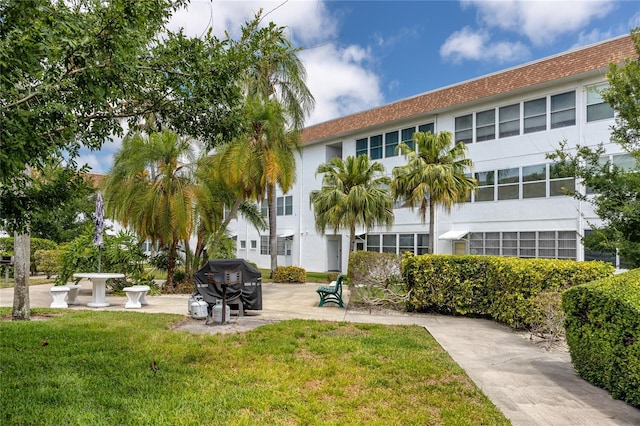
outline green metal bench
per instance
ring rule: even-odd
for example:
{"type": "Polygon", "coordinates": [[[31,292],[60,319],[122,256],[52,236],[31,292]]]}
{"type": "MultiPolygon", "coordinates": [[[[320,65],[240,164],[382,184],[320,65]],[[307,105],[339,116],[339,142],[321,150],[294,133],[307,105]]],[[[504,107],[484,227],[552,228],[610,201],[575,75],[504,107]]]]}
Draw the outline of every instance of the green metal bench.
{"type": "Polygon", "coordinates": [[[340,274],[336,281],[327,286],[322,286],[318,287],[316,291],[320,297],[319,307],[323,306],[327,303],[334,303],[343,308],[342,291],[343,276],[344,275],[340,274]]]}

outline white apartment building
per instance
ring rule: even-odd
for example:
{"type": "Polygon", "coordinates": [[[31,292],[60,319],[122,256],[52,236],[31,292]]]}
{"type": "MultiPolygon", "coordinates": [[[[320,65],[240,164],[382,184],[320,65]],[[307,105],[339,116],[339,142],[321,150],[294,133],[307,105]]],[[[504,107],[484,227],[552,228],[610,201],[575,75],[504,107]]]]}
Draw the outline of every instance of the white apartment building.
{"type": "MultiPolygon", "coordinates": [[[[395,166],[406,164],[405,158],[395,152],[400,141],[409,142],[415,131],[450,131],[457,142],[462,141],[468,145],[468,155],[475,164],[473,174],[480,186],[467,203],[454,206],[450,212],[441,209],[436,212],[436,253],[476,254],[585,260],[585,252],[580,239],[598,220],[588,203],[580,202],[564,194],[563,187],[574,187],[583,190],[573,177],[563,175],[546,156],[557,149],[562,140],[570,146],[603,144],[614,163],[624,165],[632,159],[610,140],[610,127],[614,122],[614,113],[598,94],[597,89],[606,84],[605,76],[610,63],[637,56],[630,36],[623,36],[402,100],[369,110],[308,127],[303,131],[303,147],[298,160],[296,185],[289,193],[278,195],[278,265],[298,265],[309,271],[346,271],[348,262],[348,230],[340,230],[335,234],[329,229],[324,237],[315,229],[314,214],[309,201],[309,192],[321,188],[322,175],[316,175],[317,167],[331,158],[368,154],[373,161],[383,162],[389,176],[395,166]]],[[[422,224],[417,212],[399,205],[394,209],[395,219],[394,226],[359,230],[356,249],[397,253],[411,251],[417,254],[426,253],[428,248],[428,223],[422,224]]],[[[268,231],[261,233],[239,218],[230,227],[237,240],[237,255],[263,267],[270,267],[268,231]]]]}

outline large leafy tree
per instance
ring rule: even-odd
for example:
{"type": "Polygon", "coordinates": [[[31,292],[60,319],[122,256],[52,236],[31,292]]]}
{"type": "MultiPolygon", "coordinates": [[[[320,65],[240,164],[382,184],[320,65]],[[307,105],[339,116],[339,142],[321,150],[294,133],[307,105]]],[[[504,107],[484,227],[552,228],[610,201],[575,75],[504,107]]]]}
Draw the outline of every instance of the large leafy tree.
{"type": "Polygon", "coordinates": [[[114,165],[105,182],[105,206],[107,214],[119,221],[125,226],[130,226],[143,240],[148,239],[167,250],[167,286],[173,286],[173,275],[176,268],[179,243],[188,241],[193,231],[194,217],[194,207],[196,192],[194,178],[196,156],[192,141],[166,130],[161,132],[144,135],[136,133],[123,139],[122,148],[115,154],[114,165]]]}
{"type": "MultiPolygon", "coordinates": [[[[185,4],[186,0],[80,0],[62,1],[40,0],[0,0],[0,202],[3,206],[3,228],[21,233],[18,241],[28,244],[28,226],[33,216],[65,201],[64,195],[74,193],[62,178],[44,187],[31,186],[31,169],[41,169],[49,162],[64,159],[70,170],[75,170],[74,160],[82,146],[98,150],[106,138],[123,134],[123,121],[128,120],[130,126],[135,126],[140,116],[154,111],[171,128],[200,138],[211,144],[242,130],[240,118],[242,94],[236,78],[247,67],[247,42],[238,45],[209,35],[195,39],[167,32],[164,27],[172,12],[185,4]]],[[[14,319],[29,319],[27,276],[17,272],[13,314],[14,319]]],[[[20,261],[15,271],[28,270],[20,261]]],[[[257,20],[248,26],[257,27],[257,20]]]]}
{"type": "Polygon", "coordinates": [[[640,267],[640,27],[630,32],[636,47],[636,55],[621,64],[611,64],[607,76],[609,87],[601,93],[604,100],[611,105],[616,112],[616,121],[612,128],[611,141],[616,143],[635,160],[635,165],[628,167],[618,167],[610,162],[601,160],[606,153],[602,145],[594,148],[578,145],[574,150],[567,146],[566,141],[561,143],[560,148],[549,156],[582,180],[585,186],[591,189],[592,194],[586,195],[576,191],[570,193],[577,198],[592,204],[595,212],[602,221],[602,226],[592,225],[595,232],[584,240],[585,246],[592,250],[615,253],[617,251],[623,259],[633,267],[640,267]]]}
{"type": "Polygon", "coordinates": [[[427,132],[416,132],[413,136],[415,150],[404,144],[400,144],[399,149],[405,156],[408,164],[393,168],[393,180],[390,187],[392,194],[395,199],[403,200],[411,209],[418,208],[422,223],[426,222],[426,215],[429,214],[429,245],[431,253],[435,253],[435,209],[438,204],[448,210],[456,203],[464,202],[468,196],[477,186],[476,180],[467,176],[473,166],[472,160],[466,157],[467,149],[465,143],[452,144],[452,133],[445,131],[434,134],[427,132]]]}
{"type": "Polygon", "coordinates": [[[298,132],[302,129],[306,115],[311,111],[314,105],[314,99],[305,82],[306,74],[304,66],[297,55],[298,49],[293,46],[286,36],[284,27],[279,27],[272,23],[258,30],[247,28],[242,35],[252,53],[251,62],[244,75],[245,82],[244,88],[247,99],[246,114],[249,132],[245,141],[252,145],[250,152],[255,155],[255,160],[262,163],[258,166],[262,173],[256,182],[265,187],[269,210],[269,232],[272,275],[277,265],[277,242],[276,189],[278,185],[284,193],[291,189],[295,180],[295,153],[298,148],[298,132]]]}
{"type": "Polygon", "coordinates": [[[391,226],[394,220],[393,207],[393,200],[389,192],[390,177],[386,176],[384,166],[378,162],[371,162],[366,154],[354,157],[349,155],[344,161],[338,157],[333,158],[318,167],[316,173],[323,175],[321,189],[312,191],[310,195],[310,203],[313,208],[317,230],[324,235],[327,229],[333,229],[335,233],[342,228],[349,230],[349,252],[354,251],[356,227],[363,227],[367,229],[377,225],[391,226]]]}

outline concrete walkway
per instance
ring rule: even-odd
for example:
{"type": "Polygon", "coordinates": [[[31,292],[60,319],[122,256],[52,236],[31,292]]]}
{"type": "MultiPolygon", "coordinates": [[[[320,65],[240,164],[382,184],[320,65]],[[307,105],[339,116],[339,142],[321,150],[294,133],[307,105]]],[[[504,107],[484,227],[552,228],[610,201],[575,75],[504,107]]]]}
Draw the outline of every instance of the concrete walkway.
{"type": "MultiPolygon", "coordinates": [[[[300,318],[309,319],[423,326],[467,373],[476,384],[515,425],[601,426],[614,425],[640,425],[640,410],[621,401],[612,399],[608,392],[591,385],[576,375],[567,352],[562,350],[547,350],[529,341],[525,334],[512,332],[509,328],[488,320],[418,314],[404,314],[396,312],[372,312],[340,308],[332,306],[318,307],[317,284],[282,284],[266,283],[262,285],[263,297],[263,311],[248,311],[247,316],[231,320],[235,322],[262,320],[266,322],[300,318]]],[[[187,315],[188,295],[164,295],[146,297],[150,304],[137,311],[151,313],[171,313],[187,315]]],[[[106,308],[88,308],[85,304],[91,300],[91,283],[83,280],[79,298],[82,305],[69,307],[76,309],[123,310],[126,298],[107,295],[107,301],[113,305],[106,308]]],[[[30,307],[48,307],[52,300],[49,293],[50,285],[30,286],[30,307]]],[[[0,306],[12,306],[13,289],[0,289],[0,306]]],[[[344,298],[348,301],[348,290],[344,298]]]]}

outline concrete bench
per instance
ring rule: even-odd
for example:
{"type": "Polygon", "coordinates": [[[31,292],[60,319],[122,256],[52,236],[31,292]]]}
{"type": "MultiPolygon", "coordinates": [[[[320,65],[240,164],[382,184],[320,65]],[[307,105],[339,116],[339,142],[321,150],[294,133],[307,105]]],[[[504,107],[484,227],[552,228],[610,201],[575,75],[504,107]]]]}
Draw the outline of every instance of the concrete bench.
{"type": "Polygon", "coordinates": [[[128,309],[133,309],[140,308],[144,305],[148,304],[145,297],[147,292],[150,290],[150,287],[146,285],[134,285],[136,286],[126,287],[123,290],[127,297],[127,301],[124,307],[128,309]]]}
{"type": "Polygon", "coordinates": [[[54,286],[49,290],[53,300],[50,306],[52,308],[68,308],[68,303],[67,305],[66,299],[70,290],[70,286],[54,286]]]}
{"type": "Polygon", "coordinates": [[[66,284],[66,287],[69,287],[69,291],[67,300],[67,304],[70,305],[78,305],[81,303],[80,302],[77,298],[79,291],[82,287],[81,285],[73,284],[66,284]]]}

